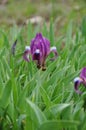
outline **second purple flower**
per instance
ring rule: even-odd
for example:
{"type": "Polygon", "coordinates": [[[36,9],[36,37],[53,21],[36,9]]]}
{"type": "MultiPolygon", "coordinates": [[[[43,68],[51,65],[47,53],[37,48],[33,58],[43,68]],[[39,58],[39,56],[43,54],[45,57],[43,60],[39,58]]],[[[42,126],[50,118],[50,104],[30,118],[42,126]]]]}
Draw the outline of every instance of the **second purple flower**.
{"type": "Polygon", "coordinates": [[[54,46],[50,48],[50,42],[47,38],[43,37],[41,33],[37,33],[35,37],[35,38],[32,39],[31,42],[30,46],[26,46],[23,56],[24,60],[26,60],[28,63],[30,61],[29,56],[30,54],[32,56],[32,60],[35,61],[36,61],[37,67],[38,68],[42,68],[42,70],[46,70],[46,59],[51,52],[55,53],[54,54],[54,57],[49,60],[53,60],[52,61],[56,59],[58,55],[56,47],[54,46]]]}
{"type": "Polygon", "coordinates": [[[79,94],[83,94],[82,93],[79,89],[80,84],[83,84],[86,88],[86,67],[82,68],[80,75],[80,76],[75,78],[74,81],[74,87],[75,91],[79,94]]]}

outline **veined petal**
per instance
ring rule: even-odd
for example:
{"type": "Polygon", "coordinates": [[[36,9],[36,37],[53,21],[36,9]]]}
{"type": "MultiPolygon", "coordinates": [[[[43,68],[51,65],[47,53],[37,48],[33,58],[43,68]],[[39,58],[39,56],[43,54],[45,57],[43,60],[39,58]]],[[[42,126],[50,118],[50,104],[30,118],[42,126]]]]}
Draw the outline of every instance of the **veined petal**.
{"type": "Polygon", "coordinates": [[[76,92],[76,93],[81,94],[83,93],[78,89],[81,83],[83,83],[83,81],[80,77],[76,77],[74,80],[74,88],[76,92]]]}
{"type": "Polygon", "coordinates": [[[57,50],[55,46],[54,46],[50,48],[50,53],[53,52],[54,53],[54,57],[50,59],[52,61],[56,59],[58,55],[57,50]]]}
{"type": "Polygon", "coordinates": [[[29,54],[31,54],[30,47],[31,46],[26,46],[25,49],[23,56],[23,59],[27,61],[28,63],[29,61],[29,54]]]}

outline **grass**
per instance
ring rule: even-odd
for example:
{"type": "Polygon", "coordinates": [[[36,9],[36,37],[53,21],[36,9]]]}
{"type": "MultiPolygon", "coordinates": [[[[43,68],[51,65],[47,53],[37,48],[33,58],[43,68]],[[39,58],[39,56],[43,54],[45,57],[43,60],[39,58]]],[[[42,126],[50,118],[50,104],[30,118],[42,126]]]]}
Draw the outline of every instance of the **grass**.
{"type": "Polygon", "coordinates": [[[75,93],[73,79],[77,76],[79,76],[80,71],[82,67],[86,66],[86,62],[85,59],[86,55],[85,51],[86,45],[86,37],[85,32],[86,30],[85,17],[83,21],[80,25],[80,27],[77,26],[75,31],[73,28],[74,25],[72,21],[67,27],[66,34],[58,37],[54,35],[54,23],[51,22],[49,30],[46,28],[46,22],[42,28],[36,27],[32,27],[30,23],[25,27],[21,29],[16,26],[7,30],[0,29],[0,37],[1,35],[0,42],[0,130],[53,130],[51,129],[58,130],[86,130],[86,108],[85,104],[86,96],[86,90],[81,88],[84,92],[81,96],[75,93]],[[22,55],[24,51],[25,45],[29,44],[31,40],[35,35],[39,31],[51,41],[51,45],[56,45],[59,55],[59,56],[54,62],[50,62],[48,57],[47,62],[47,71],[42,71],[37,69],[35,63],[33,62],[28,63],[23,60],[22,55]],[[18,39],[18,43],[16,47],[16,52],[14,57],[11,53],[11,47],[16,38],[18,39]]]}

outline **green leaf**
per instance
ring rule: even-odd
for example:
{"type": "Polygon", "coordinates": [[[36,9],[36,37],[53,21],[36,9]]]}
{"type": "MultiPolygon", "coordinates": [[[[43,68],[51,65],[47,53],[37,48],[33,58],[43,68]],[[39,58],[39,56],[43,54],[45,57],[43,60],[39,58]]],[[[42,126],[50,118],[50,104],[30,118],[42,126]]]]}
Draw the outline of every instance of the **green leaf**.
{"type": "Polygon", "coordinates": [[[0,58],[2,59],[2,61],[3,65],[6,70],[9,77],[10,79],[11,75],[11,69],[8,62],[6,61],[5,57],[0,58]]]}
{"type": "Polygon", "coordinates": [[[59,113],[60,113],[66,108],[70,106],[70,104],[62,103],[63,104],[59,104],[51,106],[48,110],[47,108],[45,112],[46,114],[50,112],[51,113],[55,116],[59,113]]]}
{"type": "Polygon", "coordinates": [[[44,21],[43,29],[42,30],[43,36],[47,37],[48,39],[49,37],[49,33],[48,32],[46,23],[44,21]]]}
{"type": "Polygon", "coordinates": [[[12,88],[11,87],[11,82],[12,81],[8,80],[3,90],[2,97],[0,99],[0,106],[2,106],[2,108],[6,108],[9,103],[10,100],[9,99],[11,92],[12,88]]]}
{"type": "Polygon", "coordinates": [[[84,17],[82,21],[82,27],[81,25],[82,33],[82,34],[85,38],[86,41],[86,17],[84,17]]]}
{"type": "Polygon", "coordinates": [[[71,44],[72,40],[72,20],[69,25],[68,25],[66,37],[66,47],[70,47],[68,46],[71,44]]]}
{"type": "Polygon", "coordinates": [[[43,99],[44,100],[44,104],[48,107],[49,107],[51,103],[50,100],[50,99],[47,93],[43,87],[40,87],[40,91],[43,99]]]}
{"type": "Polygon", "coordinates": [[[53,20],[51,18],[50,25],[50,41],[51,45],[54,45],[54,35],[53,24],[53,20]]]}
{"type": "Polygon", "coordinates": [[[49,121],[42,123],[38,129],[36,130],[60,130],[70,128],[75,128],[73,129],[77,130],[77,125],[78,127],[79,122],[75,121],[61,120],[59,121],[49,121]]]}
{"type": "Polygon", "coordinates": [[[28,24],[28,33],[27,31],[28,35],[28,43],[29,41],[28,45],[29,45],[32,38],[33,38],[33,35],[32,26],[30,22],[28,24]]]}
{"type": "MultiPolygon", "coordinates": [[[[39,127],[39,125],[43,123],[45,120],[46,122],[46,118],[42,111],[38,108],[39,107],[34,104],[34,103],[27,99],[26,101],[28,105],[27,106],[27,113],[26,114],[28,115],[27,119],[28,119],[26,124],[27,128],[29,127],[28,124],[29,121],[32,122],[33,126],[38,127],[39,127]]],[[[36,128],[35,127],[35,129],[36,129],[36,128]]]]}

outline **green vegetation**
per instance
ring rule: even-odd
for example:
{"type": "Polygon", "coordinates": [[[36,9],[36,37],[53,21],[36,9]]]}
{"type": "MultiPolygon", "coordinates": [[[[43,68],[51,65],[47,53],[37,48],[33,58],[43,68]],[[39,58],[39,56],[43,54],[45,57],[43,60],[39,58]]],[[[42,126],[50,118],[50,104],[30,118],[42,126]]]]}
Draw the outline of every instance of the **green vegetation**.
{"type": "Polygon", "coordinates": [[[85,62],[86,54],[86,10],[85,6],[86,2],[85,0],[75,0],[77,1],[71,0],[50,0],[52,1],[46,0],[38,1],[32,0],[20,0],[8,0],[8,3],[5,5],[0,5],[0,130],[61,130],[86,130],[86,89],[81,84],[80,89],[83,93],[82,95],[78,95],[74,90],[74,81],[73,83],[74,78],[78,76],[82,68],[86,66],[86,60],[85,62]],[[36,65],[31,59],[29,63],[23,60],[23,55],[26,45],[30,45],[31,39],[40,31],[44,36],[50,40],[52,46],[56,46],[59,55],[57,59],[52,62],[48,59],[54,54],[49,55],[47,59],[47,67],[46,71],[44,71],[37,69],[36,65]],[[20,26],[29,18],[36,15],[44,18],[42,26],[38,25],[34,26],[30,23],[23,26],[20,26]],[[18,39],[18,42],[16,46],[15,55],[12,55],[11,48],[13,44],[16,39],[18,39]]]}
{"type": "Polygon", "coordinates": [[[16,26],[7,30],[9,31],[0,30],[0,130],[29,130],[27,129],[34,130],[61,130],[65,129],[66,130],[86,130],[86,105],[85,107],[86,101],[86,89],[82,87],[80,88],[84,92],[81,96],[75,93],[73,79],[78,76],[80,71],[82,67],[86,66],[86,62],[85,59],[86,55],[85,51],[86,45],[86,37],[85,32],[86,30],[85,17],[79,29],[78,26],[72,36],[73,30],[73,24],[71,21],[66,30],[66,35],[57,37],[54,37],[54,30],[52,22],[48,31],[45,23],[42,28],[36,27],[32,27],[30,23],[29,25],[21,30],[16,26]],[[39,31],[51,41],[51,44],[56,46],[59,54],[59,56],[56,61],[52,62],[47,59],[47,71],[37,70],[35,63],[31,61],[30,63],[25,62],[22,57],[24,50],[25,45],[29,45],[28,41],[30,41],[35,35],[39,31]],[[18,43],[16,47],[16,52],[14,57],[11,53],[11,48],[12,44],[17,37],[18,43]],[[24,34],[26,31],[26,35],[24,34]],[[27,41],[27,43],[24,42],[27,41]],[[25,39],[26,36],[26,41],[25,39]]]}

